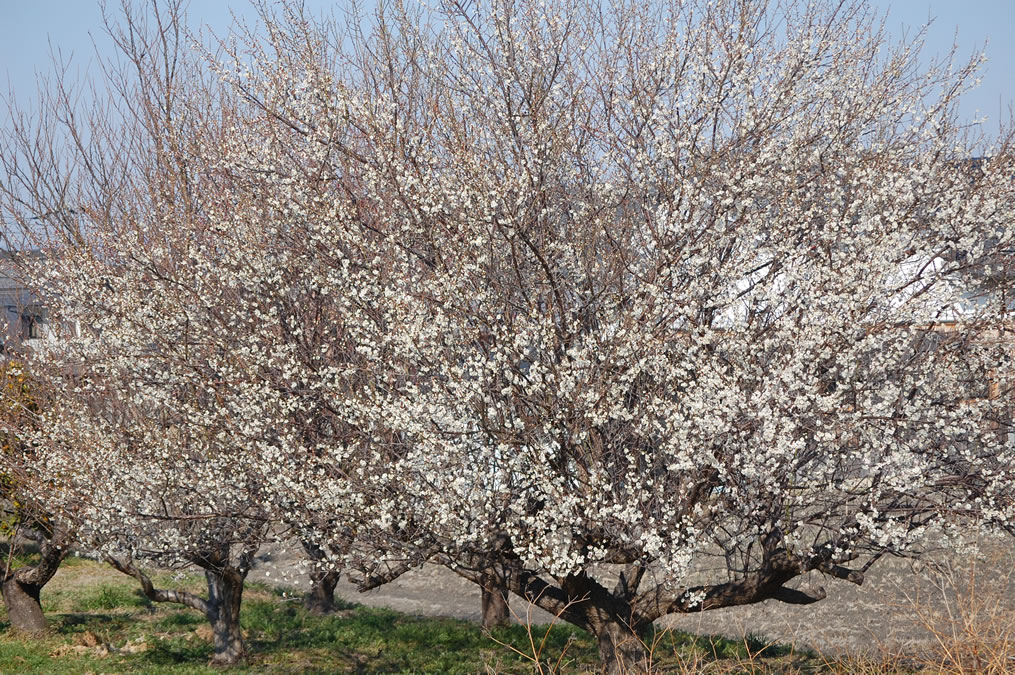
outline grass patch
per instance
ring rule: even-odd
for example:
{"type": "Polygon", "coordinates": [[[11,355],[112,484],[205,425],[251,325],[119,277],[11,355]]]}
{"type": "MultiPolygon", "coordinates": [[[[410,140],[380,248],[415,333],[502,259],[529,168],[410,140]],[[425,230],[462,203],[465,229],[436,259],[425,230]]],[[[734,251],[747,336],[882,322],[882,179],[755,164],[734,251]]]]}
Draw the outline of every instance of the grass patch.
{"type": "MultiPolygon", "coordinates": [[[[345,602],[335,615],[320,617],[307,614],[298,599],[283,597],[275,588],[251,583],[245,591],[241,621],[247,636],[249,659],[244,666],[229,671],[240,673],[473,673],[531,673],[534,669],[529,635],[524,626],[499,627],[487,635],[475,623],[445,618],[425,618],[345,602]]],[[[42,594],[52,629],[43,639],[26,639],[12,633],[0,609],[0,672],[35,673],[222,673],[208,666],[212,651],[210,627],[198,612],[172,604],[149,603],[138,591],[135,582],[95,562],[81,560],[63,569],[42,594]]],[[[826,670],[818,658],[754,637],[743,640],[699,636],[674,630],[653,635],[655,664],[663,672],[697,672],[701,666],[712,672],[814,672],[826,670]]],[[[539,658],[546,672],[584,673],[596,671],[598,656],[594,637],[567,624],[533,628],[536,643],[548,634],[539,658]]],[[[159,574],[158,584],[201,591],[203,579],[198,575],[159,574]]]]}
{"type": "Polygon", "coordinates": [[[90,588],[84,591],[74,599],[74,609],[79,612],[84,612],[149,607],[152,603],[137,589],[133,589],[121,585],[103,584],[95,588],[90,588]]]}

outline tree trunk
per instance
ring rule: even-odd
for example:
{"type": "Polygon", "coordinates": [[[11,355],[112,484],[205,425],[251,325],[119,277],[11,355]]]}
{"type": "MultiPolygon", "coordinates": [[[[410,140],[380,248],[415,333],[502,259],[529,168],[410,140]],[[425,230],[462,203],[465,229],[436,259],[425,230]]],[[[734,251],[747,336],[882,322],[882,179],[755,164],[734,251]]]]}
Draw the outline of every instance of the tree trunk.
{"type": "Polygon", "coordinates": [[[211,625],[214,644],[213,665],[234,665],[242,661],[246,654],[244,641],[240,623],[240,612],[244,582],[257,547],[253,544],[242,552],[239,565],[229,564],[229,546],[190,558],[192,563],[205,569],[209,598],[205,599],[189,592],[156,588],[149,577],[130,561],[121,561],[112,556],[107,556],[107,561],[117,570],[138,580],[146,597],[155,602],[169,602],[178,603],[202,612],[211,625]]]}
{"type": "Polygon", "coordinates": [[[41,607],[40,600],[41,585],[19,582],[17,573],[13,573],[2,583],[2,594],[8,617],[12,627],[18,631],[35,635],[45,632],[47,628],[47,623],[41,607]]]}
{"type": "Polygon", "coordinates": [[[648,651],[639,631],[635,630],[619,619],[613,619],[600,624],[594,632],[597,638],[601,663],[608,675],[630,675],[648,672],[649,662],[649,656],[648,651]]]}
{"type": "Polygon", "coordinates": [[[483,574],[481,586],[481,593],[482,628],[486,629],[508,624],[510,620],[509,599],[507,588],[495,574],[483,574]]]}
{"type": "Polygon", "coordinates": [[[240,624],[240,613],[244,576],[234,568],[226,567],[220,571],[205,570],[208,587],[208,618],[212,626],[214,638],[214,655],[211,663],[219,665],[233,665],[242,661],[246,652],[240,624]]]}
{"type": "Polygon", "coordinates": [[[14,629],[29,634],[40,634],[48,628],[41,606],[40,595],[42,589],[56,573],[60,565],[69,552],[70,535],[61,529],[55,529],[51,536],[40,544],[40,562],[34,566],[23,567],[13,570],[5,577],[0,576],[0,589],[11,625],[14,629]]]}
{"type": "Polygon", "coordinates": [[[305,599],[304,604],[307,610],[313,615],[325,615],[335,611],[334,592],[340,577],[338,572],[331,570],[326,571],[314,569],[310,572],[311,587],[305,599]]]}
{"type": "Polygon", "coordinates": [[[340,572],[327,568],[324,564],[328,557],[324,549],[309,540],[302,540],[301,543],[309,558],[313,563],[310,571],[311,587],[304,601],[304,606],[313,615],[324,615],[335,611],[334,591],[340,578],[340,572]]]}

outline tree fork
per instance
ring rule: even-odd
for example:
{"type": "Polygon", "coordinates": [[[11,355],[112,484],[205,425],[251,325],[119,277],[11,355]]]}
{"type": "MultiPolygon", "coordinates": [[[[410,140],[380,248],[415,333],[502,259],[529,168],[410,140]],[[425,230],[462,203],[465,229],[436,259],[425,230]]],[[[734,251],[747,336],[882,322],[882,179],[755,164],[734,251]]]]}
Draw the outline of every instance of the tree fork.
{"type": "Polygon", "coordinates": [[[584,614],[583,626],[597,638],[601,663],[610,675],[648,672],[649,654],[643,635],[652,621],[637,613],[630,603],[633,593],[631,587],[622,582],[618,583],[619,592],[611,592],[596,580],[584,573],[567,575],[561,581],[561,588],[577,611],[584,614]]]}
{"type": "Polygon", "coordinates": [[[61,531],[57,531],[40,545],[40,560],[37,565],[18,568],[6,574],[0,581],[0,587],[8,617],[13,628],[23,633],[35,635],[45,632],[48,627],[41,605],[41,589],[50,581],[69,552],[70,536],[61,531]]]}
{"type": "Polygon", "coordinates": [[[311,587],[304,600],[304,606],[313,615],[325,615],[333,612],[337,609],[334,595],[336,587],[340,579],[340,573],[333,570],[315,570],[310,571],[311,587]]]}
{"type": "Polygon", "coordinates": [[[145,596],[155,602],[171,602],[184,605],[203,613],[213,629],[214,652],[212,663],[218,665],[236,665],[245,658],[246,650],[239,619],[242,599],[243,586],[247,571],[247,567],[222,564],[220,559],[203,559],[208,590],[208,600],[187,592],[155,588],[150,578],[130,562],[123,563],[109,555],[106,560],[117,570],[138,580],[145,596]]]}

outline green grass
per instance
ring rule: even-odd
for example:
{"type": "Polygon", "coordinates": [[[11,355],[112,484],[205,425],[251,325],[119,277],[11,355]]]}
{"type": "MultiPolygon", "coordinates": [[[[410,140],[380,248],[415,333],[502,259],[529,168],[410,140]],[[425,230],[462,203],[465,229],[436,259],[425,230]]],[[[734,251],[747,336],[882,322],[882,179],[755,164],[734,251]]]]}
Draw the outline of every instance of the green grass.
{"type": "MultiPolygon", "coordinates": [[[[36,545],[30,542],[24,545],[20,545],[15,548],[13,557],[11,554],[11,547],[8,541],[0,538],[0,562],[5,568],[10,558],[12,569],[27,564],[33,564],[39,561],[39,556],[36,545]]],[[[91,563],[91,560],[75,555],[70,555],[65,559],[61,565],[64,568],[72,568],[79,565],[87,565],[91,563]]]]}
{"type": "Polygon", "coordinates": [[[74,609],[80,612],[85,612],[137,607],[149,607],[151,603],[138,589],[132,589],[119,585],[103,584],[96,587],[87,589],[74,598],[74,609]]]}
{"type": "MultiPolygon", "coordinates": [[[[533,673],[533,662],[515,651],[532,655],[528,633],[523,626],[502,627],[486,635],[477,625],[461,620],[410,616],[390,610],[346,604],[333,616],[319,617],[308,614],[296,599],[282,597],[275,589],[251,583],[245,592],[241,621],[248,638],[249,662],[231,672],[282,673],[533,673]]],[[[0,609],[0,672],[33,673],[221,673],[207,665],[212,653],[210,629],[200,613],[175,605],[151,603],[139,593],[133,581],[98,563],[78,560],[62,570],[42,594],[51,627],[50,635],[34,640],[14,635],[0,609]]],[[[657,662],[663,670],[672,670],[690,661],[730,666],[724,672],[737,672],[737,665],[761,650],[765,667],[778,672],[799,672],[796,665],[813,657],[791,653],[787,647],[769,646],[762,639],[728,640],[667,631],[654,636],[657,662]]],[[[560,665],[563,672],[594,672],[598,654],[593,637],[566,624],[550,627],[540,658],[544,664],[560,665]]],[[[158,574],[158,584],[201,590],[200,577],[192,574],[181,579],[158,574]]],[[[547,627],[533,628],[537,645],[547,627]]]]}

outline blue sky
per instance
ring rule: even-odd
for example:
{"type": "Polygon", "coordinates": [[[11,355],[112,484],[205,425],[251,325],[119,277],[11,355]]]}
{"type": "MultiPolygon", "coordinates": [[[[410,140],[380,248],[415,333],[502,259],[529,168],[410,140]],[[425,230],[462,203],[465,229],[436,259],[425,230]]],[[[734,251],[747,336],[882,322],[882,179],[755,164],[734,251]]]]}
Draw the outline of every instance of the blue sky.
{"type": "MultiPolygon", "coordinates": [[[[876,10],[889,12],[887,26],[894,37],[901,37],[908,31],[911,36],[919,26],[934,18],[927,40],[926,56],[946,53],[956,39],[960,55],[965,56],[985,47],[988,59],[981,86],[967,96],[961,109],[962,117],[970,121],[979,114],[989,116],[987,132],[996,133],[999,113],[1006,118],[1014,97],[1015,60],[1015,0],[870,0],[876,10]]],[[[28,104],[36,92],[36,74],[48,72],[52,69],[51,49],[71,61],[71,75],[86,73],[94,60],[93,39],[100,50],[109,50],[109,42],[104,33],[101,8],[91,0],[0,0],[0,94],[12,93],[23,104],[28,104]]],[[[208,26],[219,35],[225,33],[231,23],[230,6],[242,16],[253,16],[250,6],[242,0],[191,0],[188,11],[192,22],[208,26]]],[[[307,9],[315,13],[337,5],[326,0],[306,0],[307,9]]],[[[6,106],[0,105],[0,119],[7,123],[6,106]]],[[[110,11],[118,11],[119,0],[109,0],[110,11]]]]}

